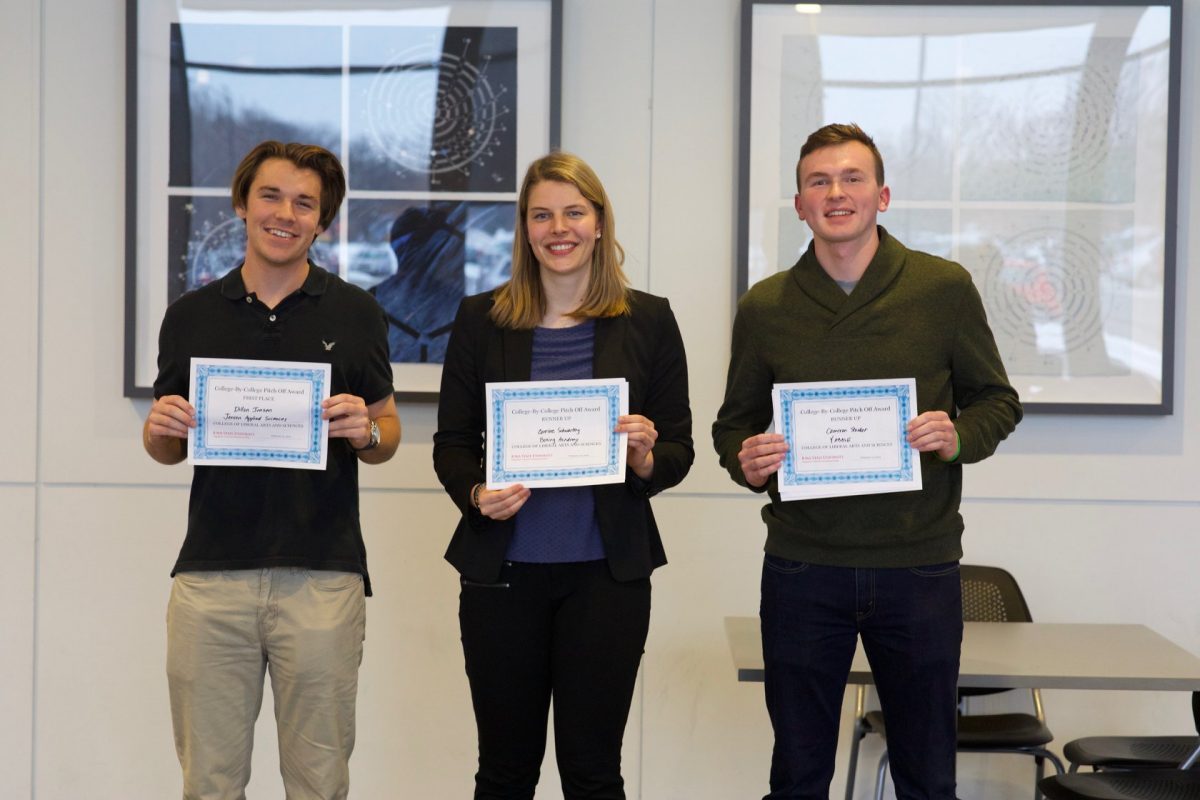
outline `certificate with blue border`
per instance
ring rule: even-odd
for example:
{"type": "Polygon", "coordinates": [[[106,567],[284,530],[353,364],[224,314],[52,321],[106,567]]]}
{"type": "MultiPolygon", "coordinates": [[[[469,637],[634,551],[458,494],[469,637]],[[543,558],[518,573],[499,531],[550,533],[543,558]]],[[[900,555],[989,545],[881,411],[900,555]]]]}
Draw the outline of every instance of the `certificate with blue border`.
{"type": "Polygon", "coordinates": [[[864,381],[793,383],[774,385],[772,395],[776,432],[783,434],[790,448],[777,475],[777,487],[782,500],[790,500],[920,490],[922,486],[919,454],[907,442],[907,424],[916,414],[916,390],[914,378],[864,381]]]}
{"type": "Polygon", "coordinates": [[[195,465],[262,466],[322,470],[326,468],[328,440],[328,422],[321,417],[323,401],[330,396],[331,366],[326,363],[240,360],[236,359],[192,358],[190,366],[190,399],[196,410],[196,427],[188,432],[188,462],[195,465]]]}
{"type": "Polygon", "coordinates": [[[504,382],[486,383],[486,487],[493,490],[520,483],[527,488],[618,483],[625,481],[627,434],[614,433],[619,417],[628,412],[628,383],[623,379],[593,379],[595,380],[504,382]]]}

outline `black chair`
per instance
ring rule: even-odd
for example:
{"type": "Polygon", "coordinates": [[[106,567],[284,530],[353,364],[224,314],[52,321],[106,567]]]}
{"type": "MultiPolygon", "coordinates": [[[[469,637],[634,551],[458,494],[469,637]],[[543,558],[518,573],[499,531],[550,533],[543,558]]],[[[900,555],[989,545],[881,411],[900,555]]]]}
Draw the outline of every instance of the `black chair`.
{"type": "MultiPolygon", "coordinates": [[[[1034,713],[967,714],[968,698],[1011,691],[1007,689],[960,688],[957,751],[973,753],[1018,753],[1035,758],[1037,782],[1043,778],[1045,761],[1050,760],[1059,776],[1065,772],[1062,761],[1045,747],[1054,737],[1045,723],[1040,691],[1031,689],[1034,713]]],[[[1026,602],[1013,576],[1001,568],[962,564],[960,571],[963,593],[963,619],[969,622],[1031,622],[1031,616],[1026,602]]],[[[856,698],[855,721],[845,799],[852,800],[861,740],[869,734],[887,735],[881,711],[865,711],[866,687],[859,686],[856,698]]],[[[885,749],[876,771],[875,799],[882,800],[888,765],[888,754],[885,749]]],[[[1035,784],[1034,799],[1042,797],[1035,784]]]]}
{"type": "Polygon", "coordinates": [[[1051,776],[1040,781],[1039,786],[1047,800],[1200,800],[1200,770],[1194,769],[1148,769],[1129,771],[1077,772],[1069,774],[1051,776]]]}
{"type": "MultiPolygon", "coordinates": [[[[1069,771],[1076,772],[1080,766],[1087,766],[1095,770],[1115,769],[1174,768],[1186,761],[1188,757],[1200,744],[1200,736],[1095,736],[1076,739],[1064,746],[1063,754],[1070,764],[1069,771]]],[[[1193,692],[1192,697],[1193,716],[1197,732],[1200,733],[1200,692],[1193,692]]]]}
{"type": "MultiPolygon", "coordinates": [[[[1105,736],[1078,739],[1068,743],[1063,752],[1072,760],[1071,774],[1052,776],[1041,781],[1039,785],[1047,800],[1200,800],[1200,737],[1131,736],[1127,737],[1105,736]],[[1083,773],[1076,771],[1080,765],[1092,766],[1094,771],[1083,773]]],[[[1200,691],[1192,694],[1193,714],[1198,733],[1200,733],[1200,691]]]]}

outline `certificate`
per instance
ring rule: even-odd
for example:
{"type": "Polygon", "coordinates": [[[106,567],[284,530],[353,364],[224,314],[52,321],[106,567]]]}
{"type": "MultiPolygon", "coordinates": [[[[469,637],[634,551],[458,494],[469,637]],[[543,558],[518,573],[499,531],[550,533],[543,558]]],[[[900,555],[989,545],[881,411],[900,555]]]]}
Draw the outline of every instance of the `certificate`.
{"type": "Polygon", "coordinates": [[[907,424],[916,414],[916,390],[914,378],[892,380],[794,383],[773,386],[772,396],[776,430],[784,435],[790,448],[778,473],[777,486],[782,500],[787,500],[921,490],[920,457],[907,442],[907,424]]]}
{"type": "Polygon", "coordinates": [[[196,427],[188,432],[188,462],[195,465],[264,466],[323,470],[327,466],[328,422],[321,418],[321,402],[330,396],[331,367],[326,363],[263,361],[207,358],[192,358],[190,366],[190,396],[196,411],[196,427]]]}
{"type": "Polygon", "coordinates": [[[613,432],[619,417],[628,411],[628,383],[623,379],[508,382],[487,383],[485,387],[487,420],[486,487],[497,490],[518,483],[530,488],[618,483],[625,481],[627,435],[613,432]]]}

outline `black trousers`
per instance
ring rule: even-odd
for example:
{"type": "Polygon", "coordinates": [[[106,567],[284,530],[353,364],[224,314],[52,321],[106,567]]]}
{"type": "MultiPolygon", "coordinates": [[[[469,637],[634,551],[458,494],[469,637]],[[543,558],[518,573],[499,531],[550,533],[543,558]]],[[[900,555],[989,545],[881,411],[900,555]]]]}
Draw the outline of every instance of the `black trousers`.
{"type": "Polygon", "coordinates": [[[534,797],[545,749],[548,711],[553,697],[555,746],[565,800],[625,800],[620,767],[622,741],[638,669],[648,630],[651,588],[649,578],[626,582],[614,581],[604,560],[561,564],[506,563],[496,584],[478,584],[462,579],[459,614],[463,646],[479,737],[479,763],[474,800],[527,800],[534,797]]]}

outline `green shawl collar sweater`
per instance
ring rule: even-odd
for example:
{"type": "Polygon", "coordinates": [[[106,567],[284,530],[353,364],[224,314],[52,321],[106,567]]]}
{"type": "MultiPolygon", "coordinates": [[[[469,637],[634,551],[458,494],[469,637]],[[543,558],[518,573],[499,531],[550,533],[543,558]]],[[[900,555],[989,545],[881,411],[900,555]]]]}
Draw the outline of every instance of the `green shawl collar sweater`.
{"type": "Polygon", "coordinates": [[[967,271],[960,265],[925,253],[909,250],[880,227],[880,248],[851,294],[847,295],[821,267],[811,244],[794,267],[757,283],[740,300],[735,320],[725,398],[713,428],[714,444],[723,465],[737,483],[747,486],[736,456],[745,438],[766,431],[772,420],[771,385],[789,382],[915,378],[918,412],[941,409],[953,417],[962,449],[953,463],[945,463],[931,453],[921,453],[923,488],[919,491],[780,502],[774,475],[766,485],[772,501],[761,510],[767,526],[766,552],[779,557],[818,564],[859,567],[910,567],[961,559],[963,522],[959,512],[963,465],[987,458],[1023,416],[1016,391],[1010,386],[979,296],[967,271]]]}

